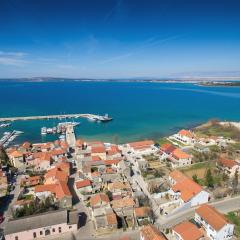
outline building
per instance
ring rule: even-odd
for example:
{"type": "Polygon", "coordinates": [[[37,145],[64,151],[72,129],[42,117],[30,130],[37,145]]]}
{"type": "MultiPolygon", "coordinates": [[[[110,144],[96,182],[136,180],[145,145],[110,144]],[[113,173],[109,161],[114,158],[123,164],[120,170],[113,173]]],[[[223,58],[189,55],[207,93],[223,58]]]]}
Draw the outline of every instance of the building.
{"type": "Polygon", "coordinates": [[[173,168],[181,167],[191,165],[192,161],[192,156],[182,151],[181,149],[177,148],[175,150],[174,149],[170,155],[169,154],[168,160],[170,160],[170,162],[173,168]]]}
{"type": "Polygon", "coordinates": [[[146,141],[132,142],[127,144],[127,146],[129,150],[130,151],[135,153],[136,154],[142,155],[146,155],[157,152],[158,148],[154,146],[154,141],[150,140],[144,140],[146,141]]]}
{"type": "Polygon", "coordinates": [[[139,208],[135,208],[134,211],[135,218],[139,226],[146,225],[152,223],[153,223],[153,213],[151,208],[149,207],[137,207],[139,208]]]}
{"type": "Polygon", "coordinates": [[[41,238],[46,236],[55,235],[68,232],[76,231],[78,227],[78,217],[77,212],[69,212],[65,210],[59,210],[61,211],[49,212],[43,214],[35,215],[14,220],[10,220],[10,221],[6,223],[5,231],[5,240],[32,240],[37,238],[41,238]]]}
{"type": "Polygon", "coordinates": [[[208,237],[213,240],[223,240],[232,239],[234,232],[234,225],[229,223],[225,217],[224,215],[219,212],[213,207],[209,205],[205,204],[196,209],[195,214],[195,221],[201,225],[205,230],[208,237]]]}
{"type": "Polygon", "coordinates": [[[140,240],[166,240],[166,238],[164,236],[155,226],[151,225],[149,225],[142,227],[142,229],[140,231],[140,240]]]}
{"type": "Polygon", "coordinates": [[[107,195],[103,193],[100,193],[95,195],[90,198],[90,205],[92,209],[100,208],[109,207],[110,205],[109,206],[110,201],[108,196],[107,195]]]}
{"type": "Polygon", "coordinates": [[[35,196],[41,200],[43,200],[44,201],[47,197],[52,196],[53,196],[55,200],[59,205],[60,208],[71,208],[72,206],[72,195],[70,191],[66,182],[58,182],[53,184],[37,185],[35,188],[35,196]]]}
{"type": "Polygon", "coordinates": [[[14,167],[19,168],[20,168],[24,166],[24,158],[23,153],[17,150],[14,151],[10,153],[8,153],[8,158],[9,156],[10,161],[14,167]]]}
{"type": "Polygon", "coordinates": [[[200,230],[197,226],[190,222],[186,221],[187,222],[183,222],[175,226],[172,230],[173,236],[174,236],[176,240],[200,240],[204,239],[204,235],[203,231],[200,230]]]}
{"type": "Polygon", "coordinates": [[[237,162],[237,161],[229,159],[224,158],[220,158],[217,163],[218,168],[220,169],[226,174],[231,177],[233,177],[234,176],[236,171],[240,172],[240,163],[237,162]]]}
{"type": "Polygon", "coordinates": [[[193,132],[188,130],[183,129],[181,130],[176,134],[174,134],[172,138],[186,145],[191,145],[195,143],[195,137],[193,132]]]}
{"type": "Polygon", "coordinates": [[[169,174],[169,179],[170,183],[172,186],[169,192],[172,197],[176,200],[179,199],[181,204],[183,204],[187,207],[191,207],[203,204],[208,202],[209,200],[209,193],[205,191],[202,187],[191,179],[186,176],[179,171],[175,170],[169,174]]]}
{"type": "Polygon", "coordinates": [[[83,194],[92,193],[92,184],[90,180],[86,179],[84,180],[79,180],[75,182],[75,187],[76,191],[78,194],[79,195],[83,194]]]}

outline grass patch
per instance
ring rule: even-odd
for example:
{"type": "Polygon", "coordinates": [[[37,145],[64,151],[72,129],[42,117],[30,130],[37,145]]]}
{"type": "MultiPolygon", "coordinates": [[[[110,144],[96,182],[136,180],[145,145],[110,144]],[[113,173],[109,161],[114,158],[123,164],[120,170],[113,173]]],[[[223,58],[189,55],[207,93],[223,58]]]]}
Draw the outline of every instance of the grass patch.
{"type": "Polygon", "coordinates": [[[201,136],[222,136],[226,138],[231,138],[236,140],[240,140],[240,133],[239,129],[231,125],[228,125],[224,126],[220,124],[219,125],[219,122],[212,121],[214,122],[209,122],[209,124],[205,125],[206,126],[196,128],[194,132],[198,135],[201,136]]]}
{"type": "Polygon", "coordinates": [[[229,212],[226,216],[229,221],[235,225],[235,232],[238,239],[240,238],[240,217],[238,216],[237,215],[235,212],[229,212]]]}
{"type": "Polygon", "coordinates": [[[196,170],[204,168],[208,168],[212,165],[214,164],[207,162],[200,162],[198,163],[193,164],[190,166],[179,169],[183,172],[189,171],[193,170],[196,170]]]}
{"type": "Polygon", "coordinates": [[[165,136],[164,138],[162,138],[156,141],[156,143],[160,145],[160,146],[164,144],[168,143],[172,144],[171,143],[165,136]]]}

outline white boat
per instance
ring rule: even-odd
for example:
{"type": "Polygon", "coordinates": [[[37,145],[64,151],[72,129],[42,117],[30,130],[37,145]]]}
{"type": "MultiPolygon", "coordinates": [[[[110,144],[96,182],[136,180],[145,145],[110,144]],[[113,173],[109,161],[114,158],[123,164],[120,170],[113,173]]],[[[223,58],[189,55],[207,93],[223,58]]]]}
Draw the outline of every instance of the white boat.
{"type": "Polygon", "coordinates": [[[59,138],[60,140],[64,141],[65,139],[65,135],[60,135],[59,138]]]}
{"type": "Polygon", "coordinates": [[[47,134],[52,134],[53,133],[53,129],[51,128],[47,128],[47,134]]]}
{"type": "Polygon", "coordinates": [[[46,135],[47,133],[47,128],[46,127],[42,127],[41,129],[41,133],[42,135],[46,135]]]}

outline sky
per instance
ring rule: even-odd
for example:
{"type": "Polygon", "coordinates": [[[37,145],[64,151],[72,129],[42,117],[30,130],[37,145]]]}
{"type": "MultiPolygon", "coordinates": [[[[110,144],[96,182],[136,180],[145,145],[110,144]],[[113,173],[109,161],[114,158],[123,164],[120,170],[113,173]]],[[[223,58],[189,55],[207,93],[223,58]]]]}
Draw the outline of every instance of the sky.
{"type": "Polygon", "coordinates": [[[215,76],[240,74],[240,0],[0,0],[0,78],[35,77],[109,78],[152,77],[162,78],[167,77],[209,75],[215,76]]]}

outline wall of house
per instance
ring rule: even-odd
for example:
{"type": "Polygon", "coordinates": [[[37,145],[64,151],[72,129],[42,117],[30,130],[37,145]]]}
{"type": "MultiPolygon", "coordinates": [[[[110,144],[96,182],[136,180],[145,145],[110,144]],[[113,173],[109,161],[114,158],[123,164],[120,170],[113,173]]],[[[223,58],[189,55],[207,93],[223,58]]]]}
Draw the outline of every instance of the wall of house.
{"type": "Polygon", "coordinates": [[[191,202],[191,206],[195,206],[205,203],[207,203],[209,199],[209,193],[205,191],[201,191],[201,192],[197,194],[197,195],[192,198],[190,202],[191,202]]]}
{"type": "Polygon", "coordinates": [[[64,233],[77,230],[77,224],[69,225],[66,223],[61,223],[63,224],[59,224],[41,228],[33,229],[26,231],[16,233],[5,235],[5,239],[8,240],[17,240],[15,239],[22,240],[31,240],[42,237],[46,236],[46,232],[48,236],[52,235],[56,235],[62,233],[64,233]],[[34,233],[36,233],[36,238],[34,238],[34,233]],[[42,231],[42,235],[41,233],[42,231]]]}
{"type": "Polygon", "coordinates": [[[234,225],[230,224],[226,224],[223,228],[218,231],[217,231],[214,229],[206,222],[202,219],[201,218],[196,212],[195,214],[195,221],[201,224],[204,228],[209,238],[214,240],[231,239],[233,235],[234,227],[234,225]]]}

